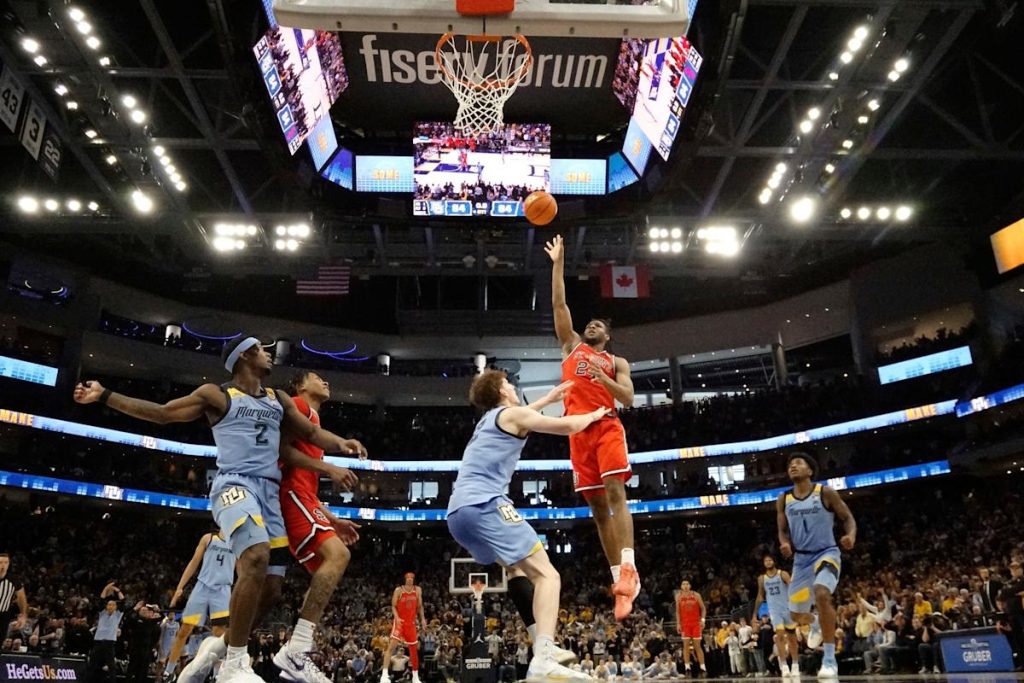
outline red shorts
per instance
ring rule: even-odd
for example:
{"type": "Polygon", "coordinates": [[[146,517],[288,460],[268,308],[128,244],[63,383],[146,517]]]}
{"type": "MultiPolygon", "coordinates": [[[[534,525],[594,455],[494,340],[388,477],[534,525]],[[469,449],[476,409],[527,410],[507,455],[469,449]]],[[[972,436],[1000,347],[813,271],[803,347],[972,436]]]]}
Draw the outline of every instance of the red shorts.
{"type": "Polygon", "coordinates": [[[702,632],[701,623],[698,621],[685,621],[681,627],[681,634],[684,639],[702,639],[702,632]]]}
{"type": "Polygon", "coordinates": [[[608,477],[616,477],[626,481],[630,479],[632,474],[628,459],[626,436],[621,422],[617,419],[602,419],[581,432],[569,436],[570,454],[574,479],[574,490],[581,493],[586,497],[603,491],[604,487],[603,480],[608,477]]]}
{"type": "Polygon", "coordinates": [[[336,537],[336,533],[320,507],[320,503],[316,498],[292,489],[281,489],[281,506],[290,549],[295,558],[312,574],[316,571],[321,563],[316,553],[323,542],[332,537],[336,537]]]}
{"type": "Polygon", "coordinates": [[[395,622],[390,637],[408,646],[415,645],[418,643],[418,635],[414,619],[408,619],[401,622],[402,623],[395,622]]]}

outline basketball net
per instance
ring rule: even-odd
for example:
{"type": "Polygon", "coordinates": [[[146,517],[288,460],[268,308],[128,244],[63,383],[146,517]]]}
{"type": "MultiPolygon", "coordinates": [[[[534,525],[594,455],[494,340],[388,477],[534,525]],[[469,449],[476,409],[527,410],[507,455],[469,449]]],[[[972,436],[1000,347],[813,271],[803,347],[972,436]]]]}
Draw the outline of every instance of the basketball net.
{"type": "Polygon", "coordinates": [[[532,66],[532,47],[523,35],[508,37],[485,35],[460,36],[447,32],[438,41],[435,52],[435,61],[445,83],[460,104],[454,122],[455,128],[469,135],[497,130],[503,126],[503,107],[532,66]]]}
{"type": "Polygon", "coordinates": [[[471,584],[471,588],[474,598],[474,608],[477,613],[482,613],[483,603],[483,597],[486,586],[483,582],[475,581],[471,584]]]}

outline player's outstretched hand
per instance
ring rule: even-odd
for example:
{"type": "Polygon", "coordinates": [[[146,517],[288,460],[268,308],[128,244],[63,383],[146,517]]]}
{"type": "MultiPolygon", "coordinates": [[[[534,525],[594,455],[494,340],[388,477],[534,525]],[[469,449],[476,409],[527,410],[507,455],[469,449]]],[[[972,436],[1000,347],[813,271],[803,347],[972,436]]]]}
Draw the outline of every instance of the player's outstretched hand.
{"type": "Polygon", "coordinates": [[[76,402],[82,404],[97,402],[104,391],[104,387],[97,381],[85,381],[77,384],[74,390],[73,397],[76,402]]]}
{"type": "Polygon", "coordinates": [[[350,455],[357,455],[360,460],[366,460],[368,457],[368,452],[364,445],[356,439],[342,439],[342,447],[340,452],[350,455]]]}
{"type": "Polygon", "coordinates": [[[351,520],[336,518],[332,521],[332,526],[341,541],[347,546],[355,544],[360,538],[357,530],[361,528],[360,525],[351,520]]]}
{"type": "Polygon", "coordinates": [[[328,475],[334,484],[343,491],[352,491],[358,483],[358,478],[355,473],[348,469],[328,464],[328,475]]]}
{"type": "Polygon", "coordinates": [[[563,400],[565,396],[573,387],[573,381],[569,380],[560,384],[549,391],[545,399],[548,403],[556,403],[563,400]]]}
{"type": "Polygon", "coordinates": [[[559,235],[557,235],[551,240],[545,243],[545,250],[553,262],[558,263],[564,258],[564,251],[563,238],[559,235]]]}
{"type": "Polygon", "coordinates": [[[855,539],[853,535],[847,534],[840,537],[839,544],[843,549],[848,551],[853,549],[855,544],[855,539]]]}
{"type": "Polygon", "coordinates": [[[793,557],[793,552],[792,547],[790,543],[782,543],[779,548],[782,556],[787,559],[793,557]]]}

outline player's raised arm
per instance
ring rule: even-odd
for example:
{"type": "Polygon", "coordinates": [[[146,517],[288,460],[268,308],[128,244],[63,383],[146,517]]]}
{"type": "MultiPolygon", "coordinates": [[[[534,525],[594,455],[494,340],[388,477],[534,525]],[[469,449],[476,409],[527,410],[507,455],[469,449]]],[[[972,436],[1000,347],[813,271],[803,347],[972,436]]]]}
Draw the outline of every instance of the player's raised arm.
{"type": "Polygon", "coordinates": [[[554,387],[543,397],[525,407],[539,412],[544,408],[555,403],[562,401],[567,393],[572,389],[573,381],[566,381],[554,387]]]}
{"type": "Polygon", "coordinates": [[[191,559],[184,569],[168,607],[173,607],[183,595],[186,586],[200,566],[207,547],[212,538],[212,534],[208,533],[202,536],[191,559]]]}
{"type": "Polygon", "coordinates": [[[846,550],[850,550],[855,546],[857,531],[857,524],[849,508],[838,493],[832,488],[825,485],[822,489],[822,501],[826,508],[833,511],[835,515],[844,525],[844,535],[839,539],[839,543],[842,548],[846,550]]]}
{"type": "Polygon", "coordinates": [[[792,557],[793,554],[792,543],[789,531],[788,522],[785,512],[785,501],[787,493],[783,492],[778,497],[776,506],[778,535],[780,553],[786,558],[792,557]]]}
{"type": "Polygon", "coordinates": [[[277,396],[284,410],[284,416],[282,422],[282,429],[286,430],[302,441],[306,441],[331,453],[341,453],[358,456],[361,460],[369,456],[366,449],[357,439],[345,439],[314,424],[296,407],[292,398],[283,392],[278,392],[277,396]]]}
{"type": "Polygon", "coordinates": [[[564,278],[564,247],[563,238],[557,234],[552,240],[546,243],[545,250],[552,261],[552,303],[556,335],[563,348],[563,353],[567,354],[572,347],[579,342],[579,335],[574,331],[571,314],[566,301],[564,278]]]}
{"type": "Polygon", "coordinates": [[[99,402],[129,416],[159,424],[194,421],[206,414],[212,417],[220,417],[227,410],[227,401],[221,389],[213,384],[204,384],[187,396],[175,399],[163,404],[156,403],[123,395],[104,388],[98,381],[85,381],[76,385],[73,396],[75,401],[81,404],[99,402]]]}
{"type": "Polygon", "coordinates": [[[529,408],[516,406],[504,409],[498,416],[498,426],[508,432],[524,437],[531,432],[536,432],[557,435],[570,435],[584,430],[594,422],[606,416],[610,411],[603,407],[586,414],[557,417],[548,417],[529,408]]]}

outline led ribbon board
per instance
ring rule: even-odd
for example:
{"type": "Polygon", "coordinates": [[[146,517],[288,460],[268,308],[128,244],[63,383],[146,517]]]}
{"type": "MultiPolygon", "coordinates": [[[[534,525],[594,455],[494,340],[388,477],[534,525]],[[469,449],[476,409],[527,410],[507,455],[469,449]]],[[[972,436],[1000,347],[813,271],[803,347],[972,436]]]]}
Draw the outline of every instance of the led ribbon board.
{"type": "Polygon", "coordinates": [[[973,361],[969,346],[965,346],[954,349],[935,353],[916,358],[878,367],[879,380],[882,385],[923,376],[943,371],[971,365],[973,361]]]}
{"type": "MultiPolygon", "coordinates": [[[[183,510],[210,511],[209,498],[182,496],[95,483],[75,481],[43,476],[0,471],[0,486],[67,495],[87,497],[183,510]]],[[[644,515],[713,508],[746,506],[774,502],[782,491],[789,491],[789,486],[758,491],[650,501],[628,504],[632,515],[644,515]]],[[[949,461],[940,460],[924,464],[829,479],[825,483],[837,490],[864,488],[950,474],[949,461]]],[[[414,509],[396,510],[329,506],[332,512],[342,518],[386,522],[444,521],[448,515],[444,509],[414,509]]],[[[589,508],[584,506],[567,508],[522,508],[517,510],[525,520],[569,520],[591,517],[589,508]]]]}
{"type": "Polygon", "coordinates": [[[58,372],[57,368],[25,361],[0,355],[0,377],[12,379],[49,386],[55,386],[57,379],[58,372]]]}

